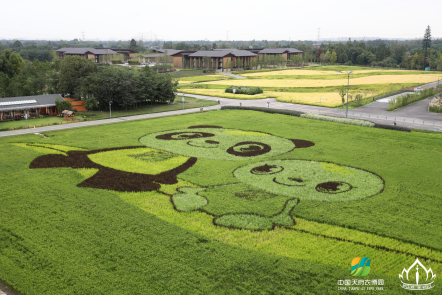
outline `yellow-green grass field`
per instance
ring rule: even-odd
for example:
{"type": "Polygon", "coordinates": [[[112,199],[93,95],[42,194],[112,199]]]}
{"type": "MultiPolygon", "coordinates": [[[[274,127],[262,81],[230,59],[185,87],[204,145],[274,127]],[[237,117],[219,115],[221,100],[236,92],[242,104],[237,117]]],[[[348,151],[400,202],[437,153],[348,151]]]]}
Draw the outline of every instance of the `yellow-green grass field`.
{"type": "MultiPolygon", "coordinates": [[[[295,103],[301,104],[318,105],[320,104],[320,97],[321,99],[321,106],[334,107],[338,106],[342,104],[341,98],[337,92],[286,92],[266,91],[262,94],[252,95],[236,94],[234,99],[254,99],[275,98],[278,100],[276,101],[295,103]]],[[[228,98],[234,98],[234,94],[230,93],[225,93],[223,89],[195,89],[195,94],[228,98]]],[[[194,94],[194,89],[183,89],[184,93],[194,94]]]]}
{"type": "MultiPolygon", "coordinates": [[[[337,87],[348,84],[348,80],[343,75],[343,79],[324,80],[312,79],[284,79],[280,80],[268,79],[239,79],[227,81],[220,81],[203,83],[206,84],[225,85],[259,87],[322,87],[337,86],[337,87]]],[[[370,76],[352,79],[351,78],[348,85],[386,84],[417,83],[417,85],[424,84],[436,81],[442,77],[441,74],[432,74],[424,75],[414,74],[412,75],[384,75],[370,76]]]]}
{"type": "Polygon", "coordinates": [[[223,75],[207,75],[203,76],[185,77],[178,79],[179,84],[186,84],[198,82],[214,81],[219,80],[224,80],[233,79],[232,77],[223,75]]]}
{"type": "MultiPolygon", "coordinates": [[[[241,76],[248,77],[276,76],[310,76],[314,76],[318,75],[322,76],[333,75],[339,76],[345,74],[344,71],[342,73],[338,73],[334,70],[315,70],[308,68],[304,69],[291,69],[278,71],[266,72],[262,72],[247,74],[240,74],[241,76]]],[[[354,70],[350,77],[360,74],[378,74],[376,75],[383,74],[388,75],[392,74],[399,75],[424,74],[433,74],[433,72],[421,71],[396,70],[385,70],[376,69],[372,70],[354,70]]]]}

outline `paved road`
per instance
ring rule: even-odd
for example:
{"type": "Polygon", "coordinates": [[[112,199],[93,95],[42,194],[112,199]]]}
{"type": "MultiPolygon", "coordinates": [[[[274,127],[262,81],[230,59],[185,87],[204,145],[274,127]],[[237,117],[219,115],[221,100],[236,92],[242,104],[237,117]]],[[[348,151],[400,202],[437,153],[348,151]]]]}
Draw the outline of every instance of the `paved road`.
{"type": "MultiPolygon", "coordinates": [[[[56,125],[41,127],[35,129],[37,133],[43,133],[47,131],[67,129],[81,127],[121,122],[135,120],[151,118],[174,115],[186,114],[189,113],[198,112],[201,110],[198,108],[192,108],[194,109],[189,109],[157,113],[148,114],[133,116],[108,119],[75,123],[66,124],[60,125],[56,125]]],[[[0,137],[15,135],[34,133],[34,129],[30,128],[31,129],[24,129],[9,131],[0,132],[0,137]]],[[[212,109],[216,109],[220,106],[212,106],[204,108],[205,110],[212,109]]]]}
{"type": "MultiPolygon", "coordinates": [[[[397,123],[397,125],[411,128],[437,131],[442,132],[442,114],[427,113],[427,106],[428,100],[424,100],[391,112],[381,111],[379,105],[383,103],[373,103],[364,108],[349,111],[348,116],[350,118],[363,119],[381,124],[393,124],[394,119],[397,123]]],[[[216,101],[220,101],[219,105],[204,108],[204,110],[218,109],[222,106],[234,105],[265,107],[277,109],[284,109],[295,110],[310,113],[316,113],[339,117],[345,117],[345,110],[306,105],[278,102],[273,98],[254,100],[243,100],[213,97],[200,95],[186,94],[186,96],[216,101]]],[[[68,129],[73,128],[113,123],[150,118],[155,118],[164,116],[185,114],[195,112],[199,112],[199,108],[182,110],[133,116],[101,120],[49,126],[37,128],[36,132],[43,133],[47,131],[68,129]]],[[[10,131],[0,132],[0,137],[16,135],[33,133],[35,129],[22,129],[10,131]]]]}
{"type": "MultiPolygon", "coordinates": [[[[410,128],[437,131],[442,132],[442,114],[428,113],[427,107],[423,107],[429,102],[425,100],[404,107],[402,111],[397,113],[401,109],[391,112],[387,112],[385,107],[383,112],[379,111],[369,112],[363,111],[362,108],[353,110],[349,110],[348,117],[351,118],[368,120],[375,123],[392,125],[395,120],[398,126],[402,126],[410,128]],[[423,106],[417,106],[420,102],[423,106]],[[414,108],[414,111],[408,110],[414,108]]],[[[187,94],[187,96],[203,99],[215,100],[220,102],[220,106],[241,106],[245,106],[268,107],[269,101],[269,108],[295,110],[310,113],[314,113],[339,117],[346,117],[346,111],[341,109],[335,109],[324,107],[296,104],[291,103],[277,102],[275,98],[271,98],[255,100],[244,100],[221,98],[198,95],[187,94]]],[[[375,102],[369,105],[377,106],[375,102]]]]}

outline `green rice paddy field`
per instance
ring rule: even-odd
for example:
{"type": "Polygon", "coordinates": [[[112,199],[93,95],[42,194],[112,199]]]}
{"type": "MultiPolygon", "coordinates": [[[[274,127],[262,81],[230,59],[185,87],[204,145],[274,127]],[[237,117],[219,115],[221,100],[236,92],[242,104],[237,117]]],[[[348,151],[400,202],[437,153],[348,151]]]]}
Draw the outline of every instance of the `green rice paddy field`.
{"type": "Polygon", "coordinates": [[[398,277],[418,259],[422,266],[419,273],[420,283],[435,286],[425,294],[442,294],[442,165],[442,135],[437,133],[404,132],[362,127],[252,111],[226,110],[61,131],[48,132],[45,139],[32,134],[0,138],[0,279],[21,294],[368,294],[410,294],[400,285],[417,283],[415,266],[409,274],[410,281],[398,277]],[[351,273],[351,265],[365,256],[371,261],[351,273]],[[435,277],[426,279],[425,270],[431,269],[435,277]]]}

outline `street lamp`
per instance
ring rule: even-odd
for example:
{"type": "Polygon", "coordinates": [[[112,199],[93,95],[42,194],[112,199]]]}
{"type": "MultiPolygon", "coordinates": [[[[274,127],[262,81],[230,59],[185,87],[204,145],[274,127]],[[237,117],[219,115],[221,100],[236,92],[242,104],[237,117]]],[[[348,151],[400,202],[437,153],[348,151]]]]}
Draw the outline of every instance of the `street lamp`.
{"type": "Polygon", "coordinates": [[[319,113],[320,115],[321,105],[321,101],[322,99],[327,100],[327,98],[320,98],[320,104],[319,113]]]}
{"type": "Polygon", "coordinates": [[[347,102],[346,115],[346,119],[348,116],[348,101],[349,85],[349,77],[352,72],[353,74],[353,71],[346,71],[346,72],[348,75],[348,81],[347,96],[347,102]]]}
{"type": "MultiPolygon", "coordinates": [[[[349,77],[352,72],[353,74],[353,71],[346,71],[346,72],[348,75],[348,80],[347,95],[347,100],[346,115],[346,119],[348,116],[348,101],[349,85],[349,77]]],[[[336,71],[334,72],[341,73],[340,71],[336,71]]]]}
{"type": "Polygon", "coordinates": [[[111,107],[112,101],[109,102],[110,118],[111,118],[111,107]]]}

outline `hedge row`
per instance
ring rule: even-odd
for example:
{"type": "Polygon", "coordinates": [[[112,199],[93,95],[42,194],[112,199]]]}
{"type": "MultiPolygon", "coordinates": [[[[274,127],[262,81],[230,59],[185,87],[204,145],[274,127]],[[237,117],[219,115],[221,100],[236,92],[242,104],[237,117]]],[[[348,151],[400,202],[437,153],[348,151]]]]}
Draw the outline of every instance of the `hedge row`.
{"type": "Polygon", "coordinates": [[[375,123],[364,120],[356,119],[345,118],[335,117],[328,116],[310,113],[306,113],[299,116],[301,117],[311,119],[326,121],[345,124],[361,126],[368,127],[374,127],[375,123]]]}
{"type": "Polygon", "coordinates": [[[406,127],[397,126],[391,125],[379,124],[375,123],[375,128],[387,129],[394,130],[402,131],[411,132],[411,129],[406,127]]]}
{"type": "MultiPolygon", "coordinates": [[[[254,95],[258,94],[262,94],[263,92],[263,90],[259,87],[247,87],[250,89],[242,89],[236,88],[236,94],[254,95]]],[[[233,93],[233,87],[231,86],[225,89],[225,93],[233,93]]]]}
{"type": "MultiPolygon", "coordinates": [[[[307,114],[306,113],[298,111],[290,110],[272,109],[263,107],[252,107],[232,106],[223,106],[222,105],[221,110],[235,109],[233,110],[250,110],[263,112],[268,113],[274,113],[293,116],[299,117],[303,114],[307,114]]],[[[371,127],[377,128],[394,130],[401,131],[411,132],[411,129],[406,127],[396,126],[392,125],[388,125],[373,123],[371,124],[375,124],[371,127]]],[[[331,118],[341,119],[345,119],[346,118],[342,118],[330,117],[331,118]]],[[[371,122],[368,121],[368,123],[372,123],[371,122]]],[[[353,120],[355,119],[351,119],[349,120],[353,120]]],[[[361,120],[357,120],[355,121],[359,121],[361,120]]],[[[341,123],[343,122],[339,122],[337,123],[341,123]]],[[[314,114],[309,114],[312,115],[314,114]]],[[[370,127],[372,126],[367,126],[370,127]]]]}
{"type": "Polygon", "coordinates": [[[304,113],[302,112],[291,110],[271,109],[270,108],[258,107],[249,107],[231,106],[223,106],[222,105],[221,110],[232,109],[251,110],[255,111],[259,111],[267,113],[275,113],[287,115],[300,117],[301,113],[302,115],[304,113]]]}

